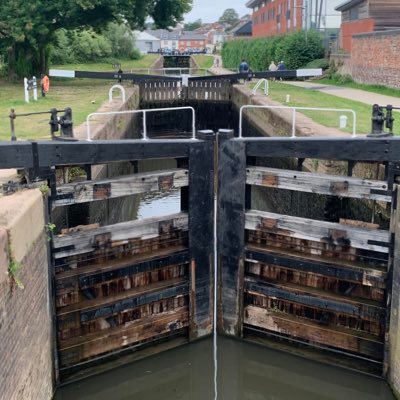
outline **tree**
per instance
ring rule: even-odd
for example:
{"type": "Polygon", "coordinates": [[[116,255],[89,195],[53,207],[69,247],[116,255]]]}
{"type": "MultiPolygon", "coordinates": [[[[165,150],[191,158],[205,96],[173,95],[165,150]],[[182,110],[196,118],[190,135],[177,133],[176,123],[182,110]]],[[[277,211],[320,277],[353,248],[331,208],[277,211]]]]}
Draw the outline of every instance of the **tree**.
{"type": "Polygon", "coordinates": [[[187,31],[193,31],[201,27],[202,25],[202,21],[203,20],[199,19],[193,22],[189,22],[185,24],[184,25],[184,30],[187,31]]]}
{"type": "Polygon", "coordinates": [[[55,33],[59,28],[70,29],[92,28],[96,31],[102,31],[110,21],[119,23],[126,21],[132,29],[138,28],[143,26],[147,17],[153,18],[156,27],[163,28],[174,26],[183,19],[184,14],[191,10],[192,0],[28,0],[0,1],[0,49],[5,55],[9,75],[12,79],[16,75],[29,75],[33,72],[45,72],[47,68],[49,49],[49,45],[53,42],[55,33]]]}
{"type": "Polygon", "coordinates": [[[239,21],[239,16],[237,12],[234,9],[230,8],[224,11],[222,16],[220,17],[219,22],[222,24],[227,24],[231,26],[236,25],[239,21]]]}

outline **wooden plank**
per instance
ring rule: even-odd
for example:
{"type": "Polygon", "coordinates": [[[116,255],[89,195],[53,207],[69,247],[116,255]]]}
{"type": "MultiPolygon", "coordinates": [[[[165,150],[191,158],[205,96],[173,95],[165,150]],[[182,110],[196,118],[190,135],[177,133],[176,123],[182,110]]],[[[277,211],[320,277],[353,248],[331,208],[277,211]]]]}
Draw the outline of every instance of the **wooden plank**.
{"type": "Polygon", "coordinates": [[[217,243],[219,254],[220,288],[223,333],[230,335],[238,336],[241,332],[240,319],[240,307],[239,303],[240,293],[239,283],[241,279],[240,274],[240,266],[244,256],[245,189],[246,158],[244,142],[235,141],[230,139],[233,135],[233,131],[220,131],[218,137],[218,207],[217,216],[218,236],[217,243]]]}
{"type": "Polygon", "coordinates": [[[125,310],[165,298],[172,297],[189,293],[187,279],[183,278],[175,278],[150,284],[144,287],[134,288],[110,297],[86,300],[77,304],[73,304],[59,309],[57,315],[60,317],[69,314],[78,312],[80,316],[80,320],[84,323],[97,318],[105,318],[125,310]]]}
{"type": "Polygon", "coordinates": [[[340,314],[343,314],[370,321],[375,321],[379,322],[384,321],[385,315],[385,307],[381,304],[363,299],[355,300],[357,299],[337,295],[333,293],[315,289],[310,287],[304,287],[286,283],[278,284],[263,282],[251,277],[245,277],[245,289],[248,293],[261,294],[268,297],[280,299],[291,302],[340,314]]]}
{"type": "Polygon", "coordinates": [[[249,325],[258,327],[293,338],[307,341],[318,346],[330,347],[369,357],[375,360],[382,360],[383,343],[372,335],[368,336],[360,333],[354,330],[334,328],[330,327],[322,326],[316,323],[269,310],[253,306],[246,306],[245,313],[244,323],[249,325]]]}
{"type": "Polygon", "coordinates": [[[245,228],[254,231],[272,232],[281,235],[300,239],[332,244],[333,245],[373,251],[384,253],[389,253],[390,236],[390,232],[383,230],[370,230],[341,224],[296,217],[266,212],[256,211],[250,211],[246,213],[246,219],[245,228]]]}
{"type": "Polygon", "coordinates": [[[369,161],[395,161],[399,160],[400,148],[400,138],[383,138],[379,139],[369,138],[348,138],[344,139],[322,138],[293,138],[287,137],[283,138],[271,137],[266,140],[262,140],[255,138],[246,138],[247,150],[247,155],[259,157],[286,157],[309,158],[340,160],[369,161]]]}
{"type": "Polygon", "coordinates": [[[89,253],[100,247],[109,243],[116,242],[120,245],[129,240],[138,238],[143,240],[157,237],[173,230],[188,230],[188,216],[185,212],[164,216],[132,221],[101,227],[96,229],[76,232],[66,235],[59,235],[55,237],[53,241],[54,253],[54,258],[57,259],[79,254],[89,253]]]}
{"type": "Polygon", "coordinates": [[[100,337],[81,343],[67,347],[69,343],[61,343],[59,352],[61,367],[70,366],[98,355],[107,353],[113,350],[125,348],[136,343],[151,339],[155,340],[159,337],[167,333],[173,334],[173,332],[188,326],[188,312],[186,307],[181,309],[157,315],[131,322],[118,328],[105,330],[100,337]]]}
{"type": "Polygon", "coordinates": [[[86,181],[63,185],[57,187],[57,194],[52,203],[53,207],[88,202],[96,201],[144,193],[152,191],[167,191],[177,189],[188,185],[188,171],[181,169],[173,169],[173,170],[139,173],[134,175],[115,177],[116,178],[94,181],[86,181]]]}
{"type": "Polygon", "coordinates": [[[314,193],[344,197],[392,202],[392,193],[388,190],[388,186],[387,182],[347,177],[303,172],[259,167],[247,167],[247,184],[272,188],[276,188],[303,192],[314,193]]]}
{"type": "Polygon", "coordinates": [[[192,309],[196,312],[190,316],[193,321],[190,328],[190,339],[196,339],[211,333],[213,322],[212,302],[214,267],[214,186],[214,156],[215,134],[211,131],[198,131],[198,137],[204,140],[202,147],[190,149],[189,168],[190,173],[189,182],[189,248],[192,268],[191,273],[192,287],[195,289],[191,297],[192,309]]]}
{"type": "Polygon", "coordinates": [[[31,168],[34,166],[32,146],[32,143],[22,141],[22,142],[8,142],[0,142],[0,169],[23,168],[31,168]]]}
{"type": "Polygon", "coordinates": [[[111,140],[107,141],[103,140],[88,142],[79,141],[75,142],[52,142],[44,141],[38,143],[38,147],[40,166],[74,165],[85,164],[102,164],[110,162],[140,160],[144,159],[177,158],[188,157],[190,147],[194,146],[198,146],[198,142],[169,139],[167,140],[153,140],[149,141],[137,140],[121,140],[117,141],[111,140]]]}
{"type": "Polygon", "coordinates": [[[382,270],[341,264],[329,263],[325,261],[311,258],[307,254],[307,258],[290,254],[285,251],[279,251],[279,249],[269,250],[252,245],[247,247],[246,256],[246,260],[250,262],[259,262],[270,265],[276,265],[297,271],[302,271],[352,282],[355,282],[367,286],[385,289],[386,285],[387,273],[382,270]]]}
{"type": "Polygon", "coordinates": [[[55,278],[57,282],[61,283],[72,278],[76,278],[84,282],[89,281],[95,283],[100,283],[109,274],[115,277],[125,274],[129,275],[131,274],[143,272],[162,267],[175,264],[189,263],[189,254],[187,249],[183,246],[174,246],[148,254],[137,254],[133,255],[127,259],[114,259],[99,263],[95,263],[82,267],[76,268],[58,273],[55,278]]]}

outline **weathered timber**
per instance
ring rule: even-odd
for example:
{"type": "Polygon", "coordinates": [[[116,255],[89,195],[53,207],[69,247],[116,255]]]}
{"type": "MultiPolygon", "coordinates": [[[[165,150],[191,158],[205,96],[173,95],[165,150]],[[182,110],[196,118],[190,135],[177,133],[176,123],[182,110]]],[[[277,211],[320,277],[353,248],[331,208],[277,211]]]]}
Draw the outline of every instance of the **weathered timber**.
{"type": "Polygon", "coordinates": [[[240,289],[240,266],[243,262],[244,254],[245,203],[246,146],[244,142],[231,140],[234,131],[219,131],[218,138],[218,211],[217,215],[218,237],[220,283],[221,313],[220,328],[226,334],[238,336],[242,330],[240,312],[241,307],[240,300],[241,296],[240,289]]]}
{"type": "Polygon", "coordinates": [[[246,213],[246,223],[245,228],[249,230],[271,232],[282,235],[300,239],[326,243],[358,249],[362,249],[384,253],[388,253],[390,244],[390,232],[383,230],[371,230],[340,224],[314,220],[260,211],[250,211],[246,213]]]}
{"type": "Polygon", "coordinates": [[[247,153],[249,156],[264,157],[287,157],[308,158],[362,161],[398,161],[400,149],[400,138],[387,138],[383,139],[365,138],[343,139],[321,138],[299,138],[298,140],[287,137],[283,138],[271,137],[266,140],[261,140],[254,138],[246,138],[247,153]]]}
{"type": "Polygon", "coordinates": [[[326,327],[310,321],[301,319],[253,306],[246,306],[244,322],[249,325],[260,327],[269,331],[279,333],[286,336],[289,332],[291,337],[309,342],[316,345],[335,348],[350,352],[356,355],[362,355],[377,360],[382,360],[383,343],[372,335],[361,334],[355,330],[346,329],[340,328],[326,327]]]}
{"type": "Polygon", "coordinates": [[[73,314],[61,319],[62,323],[59,327],[57,334],[58,339],[63,341],[72,340],[79,340],[83,343],[88,335],[100,336],[105,329],[112,329],[136,320],[163,312],[172,311],[179,308],[189,306],[189,295],[177,295],[179,296],[166,298],[142,305],[126,310],[107,318],[101,318],[82,323],[78,314],[73,314]]]}
{"type": "Polygon", "coordinates": [[[99,337],[91,340],[90,335],[87,342],[81,343],[67,347],[69,343],[61,344],[60,353],[60,359],[61,367],[66,367],[91,358],[95,356],[126,347],[136,343],[144,341],[151,338],[155,339],[160,336],[166,333],[172,333],[175,331],[188,326],[188,313],[187,308],[184,308],[155,315],[132,322],[124,326],[111,330],[107,330],[99,337]]]}
{"type": "Polygon", "coordinates": [[[214,269],[214,201],[214,156],[215,136],[213,131],[200,131],[197,136],[203,140],[203,147],[190,148],[189,163],[189,249],[191,261],[191,286],[193,292],[191,296],[191,309],[193,313],[191,317],[190,337],[194,339],[211,333],[213,324],[212,301],[214,269]]]}
{"type": "Polygon", "coordinates": [[[167,191],[183,187],[188,185],[188,170],[175,169],[174,170],[160,171],[144,173],[140,173],[133,175],[116,177],[111,179],[107,179],[95,181],[86,181],[69,184],[61,185],[57,187],[57,194],[52,203],[53,207],[87,202],[98,201],[154,191],[167,191]]]}
{"type": "Polygon", "coordinates": [[[178,264],[136,273],[128,275],[128,271],[123,271],[119,270],[110,272],[104,276],[95,276],[93,280],[89,277],[70,279],[56,282],[56,303],[57,307],[62,307],[81,302],[87,299],[100,298],[106,298],[124,292],[133,288],[144,287],[152,283],[164,281],[175,278],[188,276],[188,267],[183,264],[178,264]]]}
{"type": "Polygon", "coordinates": [[[244,297],[245,305],[252,305],[276,312],[280,312],[298,318],[303,318],[327,327],[339,327],[353,329],[363,333],[374,335],[378,339],[383,341],[384,333],[384,327],[380,322],[360,319],[356,316],[338,313],[324,309],[321,309],[310,306],[292,302],[288,300],[280,299],[266,296],[262,294],[253,292],[251,293],[247,292],[244,297]]]}
{"type": "Polygon", "coordinates": [[[255,185],[272,188],[276,188],[297,191],[353,198],[375,200],[387,202],[391,202],[392,198],[392,193],[388,190],[388,186],[387,182],[347,177],[312,173],[293,171],[259,167],[247,167],[247,184],[255,185]]]}
{"type": "Polygon", "coordinates": [[[159,250],[150,254],[140,254],[133,255],[127,258],[107,260],[106,262],[95,262],[86,266],[58,273],[56,276],[57,282],[62,285],[64,281],[69,281],[70,279],[79,280],[81,287],[93,284],[98,284],[116,278],[126,276],[130,276],[136,273],[146,272],[171,265],[180,264],[184,264],[189,262],[189,251],[182,246],[172,246],[165,249],[159,250]]]}
{"type": "Polygon", "coordinates": [[[258,293],[271,298],[281,299],[287,301],[337,313],[344,314],[371,321],[384,322],[385,316],[385,308],[383,304],[363,299],[355,299],[316,289],[281,282],[276,284],[261,281],[257,279],[247,276],[245,279],[245,290],[250,293],[258,293]]]}
{"type": "Polygon", "coordinates": [[[253,262],[257,262],[268,265],[280,266],[295,271],[302,271],[323,276],[335,278],[335,279],[358,283],[366,286],[384,289],[386,286],[387,273],[379,269],[374,269],[366,267],[353,266],[343,264],[329,263],[322,260],[318,261],[316,256],[314,260],[308,256],[307,258],[290,254],[285,251],[280,251],[277,249],[267,251],[261,247],[252,246],[247,246],[246,257],[246,261],[253,262]]]}
{"type": "Polygon", "coordinates": [[[280,282],[294,284],[318,289],[346,296],[376,301],[383,303],[385,299],[385,290],[370,286],[365,286],[361,283],[357,283],[333,277],[329,277],[309,272],[284,267],[277,265],[266,264],[255,262],[247,262],[245,272],[249,275],[259,278],[264,281],[272,283],[276,283],[280,282]]]}
{"type": "Polygon", "coordinates": [[[119,242],[116,244],[123,244],[124,241],[135,238],[147,239],[157,237],[163,233],[167,233],[175,229],[184,230],[188,230],[188,215],[184,213],[168,215],[167,221],[165,216],[132,221],[106,226],[91,230],[73,233],[64,236],[60,235],[55,237],[53,243],[55,259],[67,257],[73,255],[88,253],[100,247],[115,242],[119,242]]]}

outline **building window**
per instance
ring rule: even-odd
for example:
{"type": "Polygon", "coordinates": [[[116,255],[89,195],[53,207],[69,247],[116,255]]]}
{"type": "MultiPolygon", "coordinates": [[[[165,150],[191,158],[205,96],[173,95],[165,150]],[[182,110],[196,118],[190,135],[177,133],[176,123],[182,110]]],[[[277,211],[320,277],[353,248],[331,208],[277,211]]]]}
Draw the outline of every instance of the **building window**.
{"type": "Polygon", "coordinates": [[[359,7],[357,6],[350,9],[350,20],[358,20],[359,18],[359,7]]]}

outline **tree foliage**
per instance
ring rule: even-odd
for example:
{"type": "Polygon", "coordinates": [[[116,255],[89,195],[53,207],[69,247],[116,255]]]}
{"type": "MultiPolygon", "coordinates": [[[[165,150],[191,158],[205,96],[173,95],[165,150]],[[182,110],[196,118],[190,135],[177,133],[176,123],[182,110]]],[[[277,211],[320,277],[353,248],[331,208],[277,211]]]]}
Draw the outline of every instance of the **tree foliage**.
{"type": "Polygon", "coordinates": [[[184,24],[184,30],[187,31],[193,31],[201,27],[202,23],[202,21],[201,19],[197,19],[197,20],[193,22],[189,22],[184,24]]]}
{"type": "Polygon", "coordinates": [[[239,16],[237,12],[234,9],[230,8],[224,11],[222,16],[219,18],[219,22],[222,24],[227,24],[231,26],[236,25],[239,21],[239,16]]]}
{"type": "Polygon", "coordinates": [[[287,69],[295,69],[303,67],[312,60],[319,59],[324,56],[324,50],[321,37],[317,32],[311,31],[306,32],[301,31],[281,36],[250,40],[237,40],[224,43],[222,51],[222,55],[224,66],[231,68],[237,68],[242,59],[246,59],[253,71],[260,71],[267,70],[270,62],[274,60],[275,62],[284,61],[287,69]]]}
{"type": "Polygon", "coordinates": [[[99,31],[105,28],[110,21],[119,23],[125,21],[133,28],[142,27],[148,15],[154,19],[156,27],[165,28],[176,25],[176,23],[182,21],[184,14],[190,11],[193,0],[28,0],[9,0],[0,2],[0,50],[5,56],[10,75],[26,75],[35,71],[44,72],[47,66],[49,47],[53,40],[58,29],[63,28],[68,30],[88,28],[99,31]]]}

